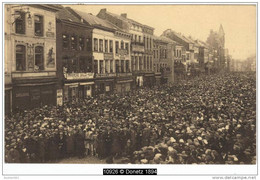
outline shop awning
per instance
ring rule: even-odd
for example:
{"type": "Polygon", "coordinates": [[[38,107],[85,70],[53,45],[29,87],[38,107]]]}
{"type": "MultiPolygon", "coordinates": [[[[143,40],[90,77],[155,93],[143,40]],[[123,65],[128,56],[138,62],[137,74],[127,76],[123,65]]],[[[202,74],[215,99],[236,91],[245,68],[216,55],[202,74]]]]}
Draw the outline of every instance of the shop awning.
{"type": "Polygon", "coordinates": [[[68,83],[64,84],[64,86],[77,87],[78,87],[79,83],[68,83]]]}

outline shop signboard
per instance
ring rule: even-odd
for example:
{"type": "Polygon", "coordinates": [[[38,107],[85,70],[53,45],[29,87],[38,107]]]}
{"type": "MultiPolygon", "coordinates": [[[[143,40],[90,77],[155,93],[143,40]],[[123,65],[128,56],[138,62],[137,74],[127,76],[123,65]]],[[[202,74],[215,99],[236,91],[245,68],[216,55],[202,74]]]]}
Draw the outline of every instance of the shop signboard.
{"type": "Polygon", "coordinates": [[[68,80],[83,79],[90,79],[94,78],[94,73],[65,73],[65,78],[68,80]]]}

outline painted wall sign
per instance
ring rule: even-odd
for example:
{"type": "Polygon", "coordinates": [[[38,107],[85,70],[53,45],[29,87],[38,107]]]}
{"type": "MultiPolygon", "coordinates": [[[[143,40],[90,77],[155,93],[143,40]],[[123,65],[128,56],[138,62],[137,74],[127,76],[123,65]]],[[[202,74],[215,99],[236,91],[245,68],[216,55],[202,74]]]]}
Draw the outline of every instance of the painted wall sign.
{"type": "Polygon", "coordinates": [[[47,55],[47,67],[50,68],[54,68],[55,66],[55,53],[53,51],[53,47],[51,47],[48,52],[47,55]]]}

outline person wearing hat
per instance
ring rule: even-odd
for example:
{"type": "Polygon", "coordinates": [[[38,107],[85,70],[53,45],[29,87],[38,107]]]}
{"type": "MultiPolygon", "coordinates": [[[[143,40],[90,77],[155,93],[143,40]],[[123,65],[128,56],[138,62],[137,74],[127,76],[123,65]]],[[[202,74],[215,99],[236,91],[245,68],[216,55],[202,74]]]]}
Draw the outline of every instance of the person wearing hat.
{"type": "Polygon", "coordinates": [[[75,137],[72,127],[68,127],[68,131],[65,139],[66,141],[66,157],[70,158],[74,156],[75,152],[75,142],[74,144],[75,137]]]}
{"type": "Polygon", "coordinates": [[[37,158],[39,163],[44,163],[45,161],[45,156],[46,152],[45,151],[47,147],[46,146],[46,139],[44,135],[45,134],[39,134],[37,142],[37,147],[36,156],[39,158],[37,158]]]}

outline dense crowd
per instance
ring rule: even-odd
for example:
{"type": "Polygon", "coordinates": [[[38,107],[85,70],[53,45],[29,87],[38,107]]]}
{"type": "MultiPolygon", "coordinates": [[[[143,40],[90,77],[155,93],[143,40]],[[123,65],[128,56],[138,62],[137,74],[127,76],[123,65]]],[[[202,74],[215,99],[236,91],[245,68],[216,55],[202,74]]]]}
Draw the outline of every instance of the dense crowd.
{"type": "Polygon", "coordinates": [[[172,85],[167,85],[151,88],[144,88],[132,91],[124,95],[115,94],[85,99],[75,102],[66,103],[63,107],[47,106],[17,113],[5,118],[5,162],[13,163],[57,162],[61,159],[76,156],[80,158],[87,156],[95,156],[102,159],[106,158],[108,163],[161,164],[254,164],[256,160],[256,78],[254,73],[238,74],[232,74],[216,75],[197,78],[172,85]]]}

